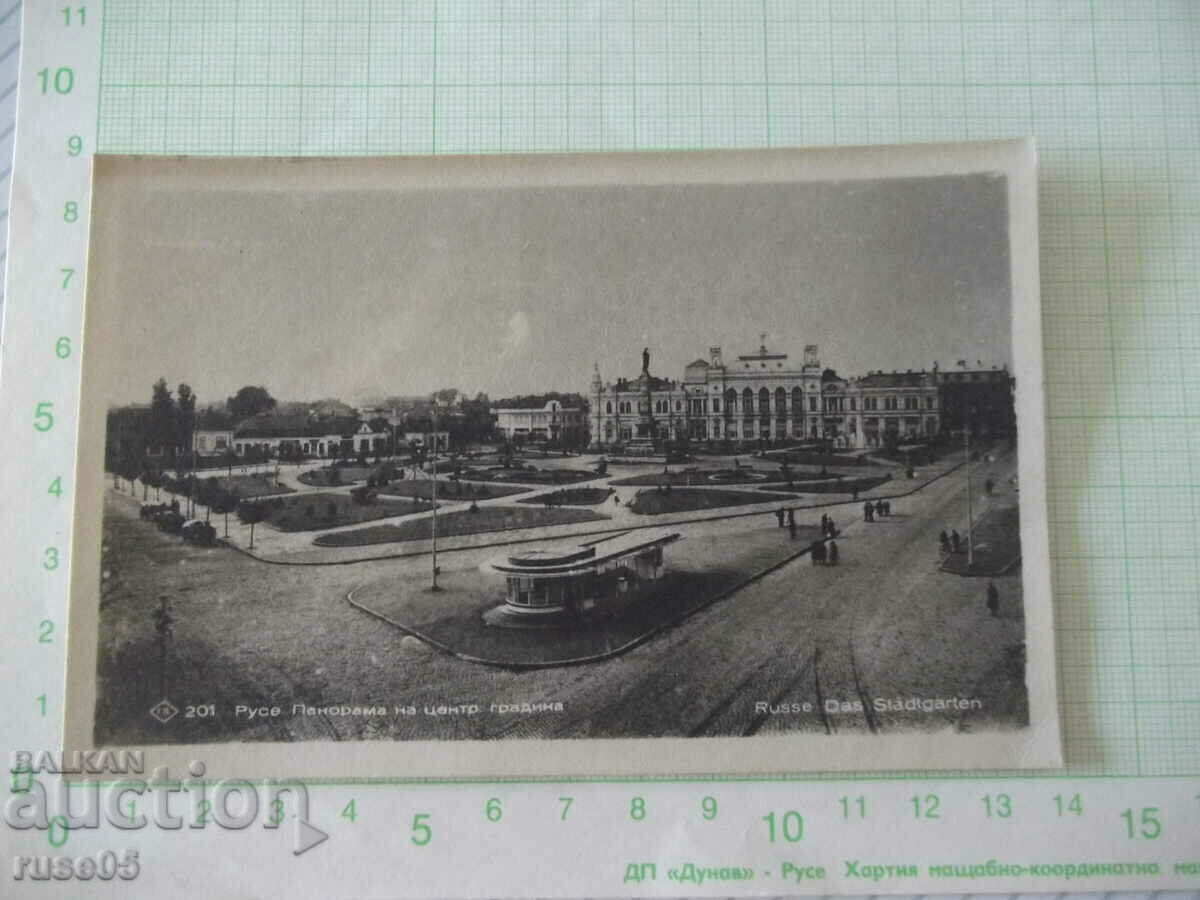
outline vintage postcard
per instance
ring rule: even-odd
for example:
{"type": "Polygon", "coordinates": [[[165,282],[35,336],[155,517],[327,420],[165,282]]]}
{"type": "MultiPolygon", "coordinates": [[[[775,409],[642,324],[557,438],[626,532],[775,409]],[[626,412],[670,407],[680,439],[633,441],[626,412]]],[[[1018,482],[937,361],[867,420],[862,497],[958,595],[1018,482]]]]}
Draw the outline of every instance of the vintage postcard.
{"type": "Polygon", "coordinates": [[[372,159],[96,158],[84,343],[66,726],[67,748],[143,748],[148,766],[204,762],[209,776],[404,777],[642,774],[1053,767],[1061,764],[1048,555],[1034,146],[1016,142],[855,149],[372,159]]]}

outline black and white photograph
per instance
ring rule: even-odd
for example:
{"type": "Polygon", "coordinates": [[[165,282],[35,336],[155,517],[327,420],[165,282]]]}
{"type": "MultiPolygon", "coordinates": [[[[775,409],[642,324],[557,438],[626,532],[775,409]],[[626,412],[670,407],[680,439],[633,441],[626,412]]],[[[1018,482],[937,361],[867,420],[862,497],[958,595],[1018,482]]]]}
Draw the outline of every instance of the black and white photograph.
{"type": "Polygon", "coordinates": [[[146,747],[148,759],[188,760],[201,748],[210,769],[340,776],[448,776],[1055,767],[1061,764],[1048,555],[1034,149],[1029,141],[862,149],[394,159],[254,159],[96,157],[83,356],[66,732],[73,747],[146,747]]]}

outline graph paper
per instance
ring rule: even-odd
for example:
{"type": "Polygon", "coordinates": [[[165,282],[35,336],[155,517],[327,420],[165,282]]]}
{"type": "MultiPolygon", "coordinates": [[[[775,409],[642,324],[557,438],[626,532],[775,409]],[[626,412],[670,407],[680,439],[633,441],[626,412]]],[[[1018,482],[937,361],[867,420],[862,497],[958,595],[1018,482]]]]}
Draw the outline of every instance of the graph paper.
{"type": "MultiPolygon", "coordinates": [[[[1048,493],[1066,771],[1019,774],[1024,782],[1102,783],[1113,792],[1127,784],[1200,777],[1200,199],[1200,3],[1190,0],[464,0],[96,0],[100,32],[94,151],[104,153],[339,156],[852,145],[1037,136],[1040,155],[1041,270],[1048,427],[1048,493]]],[[[878,773],[879,782],[935,777],[941,773],[878,773]]],[[[23,79],[52,60],[23,63],[23,79]]],[[[1018,773],[978,773],[999,783],[1018,773]]]]}
{"type": "Polygon", "coordinates": [[[1120,2],[989,0],[557,2],[179,2],[105,0],[97,148],[102,152],[243,155],[342,155],[515,152],[852,144],[1037,136],[1040,145],[1043,295],[1048,410],[1050,514],[1068,771],[1079,774],[1200,774],[1200,620],[1197,511],[1200,497],[1200,147],[1200,3],[1145,0],[1120,2]]]}

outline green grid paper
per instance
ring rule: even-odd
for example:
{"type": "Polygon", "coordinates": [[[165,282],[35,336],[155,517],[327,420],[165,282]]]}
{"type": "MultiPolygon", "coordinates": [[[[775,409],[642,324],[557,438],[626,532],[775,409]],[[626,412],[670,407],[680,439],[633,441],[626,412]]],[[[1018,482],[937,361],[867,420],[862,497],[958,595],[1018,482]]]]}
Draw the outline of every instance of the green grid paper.
{"type": "Polygon", "coordinates": [[[1049,498],[1068,771],[1080,775],[1200,775],[1200,569],[1197,564],[1200,442],[1200,3],[1193,0],[767,0],[411,0],[104,0],[98,148],[101,152],[261,155],[362,155],[850,144],[1038,136],[1042,153],[1041,233],[1049,446],[1049,498]]]}

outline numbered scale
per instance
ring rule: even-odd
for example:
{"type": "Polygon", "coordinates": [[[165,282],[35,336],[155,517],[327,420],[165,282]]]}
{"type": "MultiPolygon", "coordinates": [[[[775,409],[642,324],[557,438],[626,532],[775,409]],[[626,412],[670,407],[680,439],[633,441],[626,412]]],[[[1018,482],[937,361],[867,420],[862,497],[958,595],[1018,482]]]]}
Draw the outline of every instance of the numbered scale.
{"type": "MultiPolygon", "coordinates": [[[[287,792],[275,784],[212,785],[195,775],[174,785],[164,818],[139,772],[96,786],[104,813],[94,826],[78,815],[87,787],[63,788],[53,777],[14,770],[3,832],[12,858],[11,887],[36,893],[54,879],[58,896],[87,895],[92,880],[122,880],[124,889],[158,897],[196,891],[233,895],[272,895],[284,884],[306,896],[619,895],[963,892],[1194,888],[1200,885],[1200,779],[1043,776],[997,776],[459,782],[311,783],[287,792]],[[13,797],[42,798],[43,809],[13,806],[13,797]]],[[[1,661],[9,713],[1,725],[7,750],[59,748],[69,547],[91,155],[96,149],[102,6],[26,5],[0,386],[0,416],[12,448],[0,470],[8,612],[1,661]]]]}

